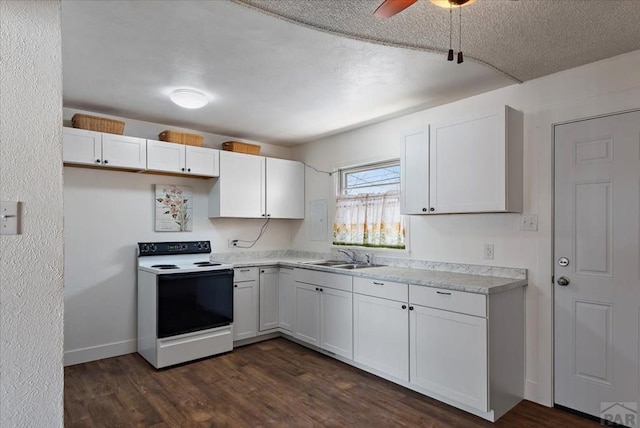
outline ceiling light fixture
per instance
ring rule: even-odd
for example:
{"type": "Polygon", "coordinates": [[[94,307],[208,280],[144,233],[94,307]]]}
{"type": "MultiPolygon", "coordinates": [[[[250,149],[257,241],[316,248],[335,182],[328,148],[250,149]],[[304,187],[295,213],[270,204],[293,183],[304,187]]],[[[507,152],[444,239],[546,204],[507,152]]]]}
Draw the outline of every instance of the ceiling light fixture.
{"type": "Polygon", "coordinates": [[[476,0],[430,0],[430,2],[437,6],[444,8],[459,7],[464,7],[476,2],[476,0]]]}
{"type": "Polygon", "coordinates": [[[177,89],[172,92],[169,97],[172,102],[181,107],[189,109],[196,109],[204,107],[208,104],[208,100],[207,96],[203,93],[199,91],[191,89],[177,89]]]}

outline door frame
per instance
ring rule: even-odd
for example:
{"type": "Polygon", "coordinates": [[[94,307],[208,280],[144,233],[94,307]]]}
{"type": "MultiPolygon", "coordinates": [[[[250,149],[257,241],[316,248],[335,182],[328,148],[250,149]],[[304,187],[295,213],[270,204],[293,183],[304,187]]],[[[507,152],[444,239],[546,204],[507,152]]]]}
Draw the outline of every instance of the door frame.
{"type": "MultiPolygon", "coordinates": [[[[551,205],[551,260],[552,312],[552,343],[551,341],[552,357],[551,363],[552,369],[552,376],[551,389],[552,393],[551,400],[551,405],[556,408],[555,399],[555,376],[556,372],[555,361],[556,351],[555,347],[556,331],[556,316],[555,293],[556,289],[555,278],[556,260],[555,249],[555,238],[556,234],[555,211],[556,157],[556,127],[590,120],[621,115],[640,111],[640,107],[598,114],[569,120],[554,122],[551,123],[551,205]]],[[[589,418],[596,418],[592,416],[584,414],[576,410],[559,406],[566,410],[578,413],[589,418]]]]}

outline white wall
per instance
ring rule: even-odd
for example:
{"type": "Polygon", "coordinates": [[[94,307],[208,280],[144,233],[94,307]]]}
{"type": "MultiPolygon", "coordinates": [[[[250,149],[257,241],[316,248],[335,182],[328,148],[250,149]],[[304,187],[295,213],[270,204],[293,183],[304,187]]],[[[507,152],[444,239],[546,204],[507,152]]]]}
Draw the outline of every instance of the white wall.
{"type": "MultiPolygon", "coordinates": [[[[628,54],[517,85],[512,86],[439,107],[415,113],[297,147],[293,156],[320,169],[333,170],[342,166],[400,157],[400,133],[454,116],[464,116],[506,104],[524,112],[524,212],[539,215],[539,232],[519,232],[517,214],[481,214],[471,215],[413,216],[410,220],[409,236],[411,248],[410,257],[417,259],[528,268],[530,282],[527,289],[526,344],[526,398],[548,405],[552,404],[553,308],[551,277],[552,273],[552,124],[640,107],[640,50],[628,54]],[[482,259],[483,243],[495,244],[495,260],[488,261],[482,259]]],[[[335,186],[333,179],[321,174],[307,174],[306,199],[327,199],[329,203],[329,218],[333,219],[335,186]]],[[[330,242],[312,242],[308,240],[308,223],[300,223],[294,237],[295,248],[327,252],[330,242]]]]}
{"type": "MultiPolygon", "coordinates": [[[[65,167],[64,172],[65,234],[65,365],[128,353],[136,351],[136,242],[145,241],[211,240],[215,252],[240,251],[226,247],[229,238],[251,240],[258,235],[263,220],[239,219],[208,219],[208,193],[215,179],[207,179],[65,167]],[[192,232],[154,233],[154,184],[178,184],[191,186],[193,191],[194,219],[192,232]]],[[[291,247],[291,225],[300,221],[288,220],[272,220],[263,236],[253,249],[286,249],[291,247]]],[[[153,138],[168,126],[114,117],[125,121],[125,135],[153,138]]],[[[288,157],[290,148],[264,144],[261,152],[276,157],[288,157]]],[[[204,133],[208,147],[215,147],[231,138],[204,133]]],[[[64,108],[65,119],[69,119],[75,111],[64,108]]]]}
{"type": "Polygon", "coordinates": [[[22,234],[0,238],[0,427],[53,427],[63,425],[63,229],[61,122],[62,79],[60,19],[60,5],[59,1],[39,2],[0,1],[0,200],[21,201],[22,234]]]}

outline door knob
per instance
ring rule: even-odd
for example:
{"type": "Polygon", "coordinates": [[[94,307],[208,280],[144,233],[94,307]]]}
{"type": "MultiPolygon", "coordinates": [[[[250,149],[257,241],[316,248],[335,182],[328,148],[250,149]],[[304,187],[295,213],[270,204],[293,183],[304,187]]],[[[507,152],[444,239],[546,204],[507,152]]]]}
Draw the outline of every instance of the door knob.
{"type": "Polygon", "coordinates": [[[563,276],[557,279],[557,284],[561,286],[566,286],[570,283],[569,279],[563,276]]]}

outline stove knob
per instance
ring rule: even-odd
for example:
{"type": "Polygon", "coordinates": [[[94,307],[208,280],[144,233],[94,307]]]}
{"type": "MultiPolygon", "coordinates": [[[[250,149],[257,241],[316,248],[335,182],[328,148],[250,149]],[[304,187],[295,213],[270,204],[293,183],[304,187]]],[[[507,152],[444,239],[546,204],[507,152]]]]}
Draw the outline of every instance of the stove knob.
{"type": "Polygon", "coordinates": [[[140,249],[141,253],[145,253],[149,251],[148,245],[146,244],[142,244],[140,249]]]}
{"type": "Polygon", "coordinates": [[[188,247],[187,244],[182,244],[182,248],[183,250],[187,250],[188,247]]]}
{"type": "Polygon", "coordinates": [[[196,245],[198,249],[202,249],[203,247],[203,246],[202,242],[198,242],[196,245]]]}
{"type": "Polygon", "coordinates": [[[205,242],[204,245],[204,249],[209,249],[209,242],[205,242]]]}
{"type": "Polygon", "coordinates": [[[154,244],[150,244],[150,247],[149,248],[151,252],[155,252],[157,249],[156,245],[154,244]]]}

